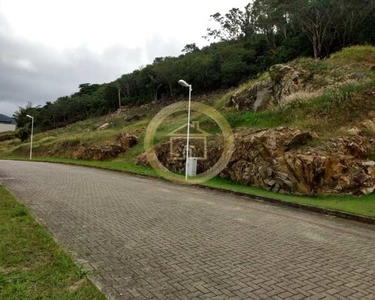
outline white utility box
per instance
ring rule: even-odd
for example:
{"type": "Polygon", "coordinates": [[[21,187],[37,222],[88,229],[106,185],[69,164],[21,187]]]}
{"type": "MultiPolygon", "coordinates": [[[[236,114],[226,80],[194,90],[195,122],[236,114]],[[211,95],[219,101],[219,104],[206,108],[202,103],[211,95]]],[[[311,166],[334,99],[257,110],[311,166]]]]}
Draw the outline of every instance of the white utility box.
{"type": "Polygon", "coordinates": [[[198,159],[194,157],[189,157],[188,160],[187,173],[188,177],[196,176],[197,174],[197,161],[198,159]]]}

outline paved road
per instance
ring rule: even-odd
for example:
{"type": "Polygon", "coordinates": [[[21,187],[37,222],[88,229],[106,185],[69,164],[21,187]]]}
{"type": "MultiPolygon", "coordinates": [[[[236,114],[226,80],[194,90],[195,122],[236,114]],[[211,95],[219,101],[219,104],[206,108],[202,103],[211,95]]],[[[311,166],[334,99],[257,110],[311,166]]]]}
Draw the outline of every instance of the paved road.
{"type": "Polygon", "coordinates": [[[173,185],[168,183],[89,168],[39,163],[0,161],[0,180],[24,202],[65,248],[73,252],[75,257],[91,271],[92,277],[110,299],[375,299],[375,227],[278,206],[211,191],[173,185]]]}

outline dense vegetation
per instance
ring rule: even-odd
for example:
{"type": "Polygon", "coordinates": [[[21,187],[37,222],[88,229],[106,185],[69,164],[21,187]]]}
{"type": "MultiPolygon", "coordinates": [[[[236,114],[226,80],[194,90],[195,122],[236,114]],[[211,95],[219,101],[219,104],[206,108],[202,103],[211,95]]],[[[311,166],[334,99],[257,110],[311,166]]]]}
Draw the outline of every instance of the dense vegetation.
{"type": "Polygon", "coordinates": [[[211,16],[215,27],[207,29],[206,38],[214,43],[201,49],[194,44],[186,45],[179,57],[159,57],[151,64],[127,74],[109,84],[80,84],[78,92],[70,96],[62,97],[41,107],[33,108],[30,104],[25,108],[21,108],[14,114],[22,138],[27,138],[30,120],[25,115],[30,114],[35,116],[37,130],[46,130],[63,126],[93,116],[99,116],[118,110],[120,94],[121,105],[137,105],[149,102],[178,97],[184,93],[184,89],[178,86],[177,81],[182,78],[193,84],[195,93],[201,93],[228,88],[254,77],[274,64],[286,62],[300,56],[313,56],[317,59],[323,58],[348,45],[370,43],[375,43],[375,35],[374,0],[256,0],[242,9],[234,8],[224,15],[217,13],[211,16]]]}

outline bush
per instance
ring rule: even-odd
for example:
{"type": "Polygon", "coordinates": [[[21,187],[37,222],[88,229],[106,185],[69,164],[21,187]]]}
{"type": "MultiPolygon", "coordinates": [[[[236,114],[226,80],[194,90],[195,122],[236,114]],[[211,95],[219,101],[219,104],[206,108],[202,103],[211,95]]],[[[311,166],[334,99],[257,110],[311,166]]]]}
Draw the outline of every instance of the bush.
{"type": "Polygon", "coordinates": [[[23,142],[27,140],[30,137],[31,133],[30,129],[26,128],[20,128],[17,133],[17,137],[23,142]]]}

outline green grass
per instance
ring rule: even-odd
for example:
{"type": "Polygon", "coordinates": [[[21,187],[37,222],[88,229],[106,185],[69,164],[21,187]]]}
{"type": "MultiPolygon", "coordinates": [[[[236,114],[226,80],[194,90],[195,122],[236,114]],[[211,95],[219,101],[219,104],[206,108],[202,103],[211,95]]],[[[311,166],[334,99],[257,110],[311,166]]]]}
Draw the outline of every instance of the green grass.
{"type": "Polygon", "coordinates": [[[347,84],[335,90],[327,91],[323,94],[307,101],[297,99],[285,106],[275,109],[258,113],[250,111],[246,112],[231,112],[227,114],[228,120],[230,124],[233,128],[240,127],[255,127],[272,128],[280,126],[291,126],[313,130],[319,133],[323,133],[329,131],[335,131],[345,124],[350,120],[359,119],[369,105],[360,93],[374,86],[375,82],[375,78],[359,85],[351,84],[347,84]]]}
{"type": "Polygon", "coordinates": [[[375,47],[373,46],[368,45],[366,46],[354,46],[346,48],[336,53],[331,56],[331,59],[336,60],[334,59],[341,60],[345,60],[346,62],[351,61],[359,61],[374,60],[375,58],[375,47]]]}
{"type": "Polygon", "coordinates": [[[312,58],[310,58],[302,57],[295,60],[292,63],[293,66],[300,66],[304,69],[309,71],[310,75],[321,74],[319,73],[324,73],[329,69],[330,65],[329,61],[323,60],[316,60],[312,58]]]}
{"type": "MultiPolygon", "coordinates": [[[[242,185],[217,177],[201,185],[203,186],[251,195],[265,197],[282,201],[296,203],[309,206],[333,210],[364,216],[375,217],[375,195],[356,197],[351,195],[327,196],[304,196],[288,195],[276,193],[260,188],[242,185]]],[[[75,160],[60,158],[38,158],[34,160],[39,161],[70,164],[84,166],[95,167],[103,169],[126,172],[127,173],[147,176],[155,178],[161,177],[151,168],[136,165],[131,161],[125,161],[120,159],[112,161],[91,161],[75,160]]],[[[28,160],[25,158],[13,157],[13,159],[24,160],[28,160]]]]}
{"type": "Polygon", "coordinates": [[[372,130],[368,129],[364,129],[360,131],[360,134],[363,136],[370,138],[375,138],[375,132],[372,130]]]}
{"type": "Polygon", "coordinates": [[[359,197],[349,195],[335,196],[318,196],[320,197],[287,195],[275,193],[259,188],[240,185],[220,178],[215,178],[204,184],[209,187],[218,188],[234,192],[264,197],[281,200],[282,201],[296,203],[309,206],[316,207],[338,211],[349,213],[357,215],[375,217],[375,195],[371,195],[359,197]]]}
{"type": "Polygon", "coordinates": [[[36,299],[49,299],[63,300],[74,299],[106,299],[87,278],[87,273],[73,262],[72,258],[62,250],[42,226],[34,220],[27,209],[15,200],[15,198],[0,184],[0,299],[14,300],[25,299],[29,300],[36,299]]]}

